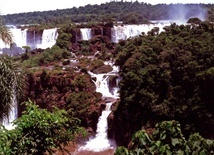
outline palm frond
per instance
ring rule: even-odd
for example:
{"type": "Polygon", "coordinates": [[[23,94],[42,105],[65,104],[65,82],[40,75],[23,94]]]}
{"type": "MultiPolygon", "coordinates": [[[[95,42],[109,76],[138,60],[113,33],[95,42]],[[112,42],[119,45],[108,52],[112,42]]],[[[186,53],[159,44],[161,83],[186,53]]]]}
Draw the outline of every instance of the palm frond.
{"type": "Polygon", "coordinates": [[[13,42],[13,37],[11,31],[4,25],[0,24],[0,39],[6,44],[11,45],[13,42]]]}
{"type": "Polygon", "coordinates": [[[1,55],[3,56],[0,56],[0,122],[3,118],[8,117],[9,111],[10,111],[12,107],[12,103],[15,95],[18,101],[20,97],[24,94],[23,91],[23,87],[25,86],[24,82],[25,83],[23,75],[21,72],[21,70],[19,68],[12,60],[13,59],[8,56],[1,55]]]}

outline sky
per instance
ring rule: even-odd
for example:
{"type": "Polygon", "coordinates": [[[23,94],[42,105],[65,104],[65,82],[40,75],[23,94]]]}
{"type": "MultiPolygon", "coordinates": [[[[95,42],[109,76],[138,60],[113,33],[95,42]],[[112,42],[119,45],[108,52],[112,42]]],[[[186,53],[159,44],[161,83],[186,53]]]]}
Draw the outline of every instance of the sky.
{"type": "MultiPolygon", "coordinates": [[[[112,0],[66,0],[0,0],[0,14],[2,15],[18,13],[26,12],[41,11],[53,10],[60,9],[64,9],[68,8],[84,6],[88,4],[92,4],[91,5],[104,3],[112,1],[112,0]]],[[[214,4],[214,0],[138,0],[138,2],[143,2],[153,4],[163,3],[167,4],[174,3],[202,3],[206,4],[210,3],[214,4]]],[[[130,0],[123,0],[126,1],[132,1],[130,0]]],[[[114,0],[117,1],[121,1],[119,0],[114,0]]],[[[133,2],[136,0],[132,0],[133,2]]]]}

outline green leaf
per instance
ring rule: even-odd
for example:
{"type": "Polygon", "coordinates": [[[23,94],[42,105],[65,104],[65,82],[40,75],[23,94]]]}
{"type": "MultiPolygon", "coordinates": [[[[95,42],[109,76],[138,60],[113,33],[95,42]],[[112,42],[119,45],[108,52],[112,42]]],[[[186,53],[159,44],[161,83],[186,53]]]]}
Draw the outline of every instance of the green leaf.
{"type": "Polygon", "coordinates": [[[159,153],[165,153],[166,151],[166,146],[164,145],[165,146],[161,146],[159,151],[161,152],[159,153]]]}
{"type": "Polygon", "coordinates": [[[180,150],[178,150],[177,153],[177,155],[184,155],[184,151],[180,150]]]}
{"type": "Polygon", "coordinates": [[[161,141],[156,141],[155,144],[158,148],[160,147],[161,143],[161,141]]]}
{"type": "Polygon", "coordinates": [[[153,145],[153,146],[149,148],[149,149],[151,153],[155,153],[156,151],[157,150],[155,145],[153,145]]]}
{"type": "Polygon", "coordinates": [[[180,143],[178,138],[172,138],[171,141],[172,145],[175,146],[180,143]]]}
{"type": "MultiPolygon", "coordinates": [[[[166,150],[166,154],[168,155],[172,155],[173,154],[170,150],[166,150]]],[[[181,155],[180,153],[179,155],[181,155]]]]}
{"type": "Polygon", "coordinates": [[[198,154],[201,155],[207,155],[207,153],[203,150],[198,154]]]}

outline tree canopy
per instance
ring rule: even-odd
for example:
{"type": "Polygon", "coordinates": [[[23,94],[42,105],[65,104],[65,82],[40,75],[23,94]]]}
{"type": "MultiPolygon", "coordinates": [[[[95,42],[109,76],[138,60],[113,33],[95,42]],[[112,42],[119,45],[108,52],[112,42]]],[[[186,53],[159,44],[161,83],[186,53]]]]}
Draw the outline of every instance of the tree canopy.
{"type": "Polygon", "coordinates": [[[74,22],[74,23],[97,22],[107,22],[106,19],[111,19],[111,21],[120,21],[131,22],[130,18],[136,23],[145,23],[146,20],[181,20],[181,16],[184,21],[192,17],[204,18],[203,20],[209,20],[213,21],[213,5],[211,4],[161,4],[153,5],[143,2],[141,3],[137,1],[131,2],[119,1],[110,1],[112,2],[105,3],[98,5],[90,5],[82,6],[78,8],[74,7],[69,9],[61,9],[48,11],[44,11],[40,12],[38,11],[25,13],[13,14],[4,15],[3,17],[5,22],[8,24],[35,24],[52,25],[57,25],[74,22]],[[138,19],[134,19],[134,17],[138,17],[138,19]]]}
{"type": "Polygon", "coordinates": [[[199,132],[202,136],[209,137],[213,137],[214,123],[214,109],[213,105],[214,95],[214,44],[214,24],[207,22],[202,22],[198,25],[179,25],[174,24],[164,28],[166,32],[162,32],[158,35],[151,33],[147,36],[145,35],[124,41],[120,41],[116,48],[117,55],[116,64],[120,66],[120,74],[122,78],[120,85],[120,101],[115,112],[115,124],[113,125],[117,130],[113,132],[116,139],[122,145],[127,145],[133,133],[144,127],[145,128],[154,127],[155,123],[165,120],[169,120],[173,119],[180,122],[185,136],[193,132],[199,132]]]}

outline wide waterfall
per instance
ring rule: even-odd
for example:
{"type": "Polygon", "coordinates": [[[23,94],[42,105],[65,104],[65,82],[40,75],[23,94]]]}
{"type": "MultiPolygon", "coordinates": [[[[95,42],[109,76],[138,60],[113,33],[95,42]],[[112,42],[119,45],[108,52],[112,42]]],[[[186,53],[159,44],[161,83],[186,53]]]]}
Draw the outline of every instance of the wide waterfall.
{"type": "MultiPolygon", "coordinates": [[[[10,30],[13,36],[15,44],[16,44],[14,51],[18,51],[18,53],[24,52],[24,51],[20,49],[24,46],[28,46],[32,49],[39,48],[45,49],[47,48],[51,48],[56,42],[57,36],[58,38],[57,28],[45,29],[41,33],[36,31],[28,31],[28,29],[22,29],[14,27],[10,27],[10,30]]],[[[184,24],[186,23],[175,21],[150,21],[154,24],[149,24],[129,25],[116,25],[111,28],[111,40],[113,43],[117,43],[120,39],[125,40],[131,37],[133,37],[141,35],[142,33],[146,34],[150,31],[155,27],[158,27],[160,32],[164,31],[163,27],[168,26],[172,23],[180,24],[184,24]]],[[[81,40],[88,40],[92,38],[92,32],[91,28],[81,28],[80,30],[81,40]]],[[[11,54],[11,49],[0,41],[0,52],[3,51],[7,53],[10,52],[11,54]]],[[[103,35],[103,30],[101,27],[101,35],[103,35]]]]}
{"type": "Polygon", "coordinates": [[[40,45],[37,45],[37,48],[43,48],[41,49],[51,48],[56,42],[57,36],[58,38],[57,28],[54,28],[50,29],[44,29],[42,35],[42,41],[40,45]]]}
{"type": "Polygon", "coordinates": [[[10,27],[9,29],[12,35],[14,43],[14,45],[12,49],[8,46],[10,45],[5,45],[1,39],[0,42],[0,51],[3,52],[10,54],[10,55],[19,54],[23,52],[24,52],[23,46],[28,46],[32,49],[39,48],[45,49],[47,48],[51,48],[56,42],[56,40],[58,36],[57,28],[48,29],[44,29],[43,32],[38,34],[34,31],[28,31],[28,29],[22,29],[14,27],[10,27]],[[14,54],[11,54],[12,53],[14,54]]]}
{"type": "MultiPolygon", "coordinates": [[[[116,100],[119,97],[118,92],[114,91],[111,94],[110,89],[108,83],[109,78],[112,76],[119,76],[117,75],[118,71],[118,68],[115,66],[113,66],[113,71],[110,72],[105,74],[94,74],[90,72],[88,73],[92,76],[90,77],[95,77],[96,80],[94,82],[96,86],[96,91],[102,93],[103,97],[103,98],[107,98],[110,100],[106,103],[106,107],[104,111],[103,109],[101,116],[100,116],[98,121],[96,134],[95,136],[90,138],[86,143],[84,146],[79,147],[76,154],[80,154],[78,153],[79,151],[81,155],[82,150],[83,151],[100,152],[111,149],[112,150],[114,150],[116,148],[116,144],[114,140],[112,140],[108,139],[107,132],[108,126],[107,122],[107,118],[111,112],[111,106],[116,100]]],[[[113,88],[115,90],[118,90],[118,85],[116,86],[115,84],[115,89],[113,88]]],[[[113,63],[108,63],[111,64],[113,63]]]]}
{"type": "Polygon", "coordinates": [[[132,25],[122,25],[114,26],[111,30],[112,37],[111,38],[112,42],[117,43],[120,39],[125,40],[129,38],[141,35],[142,33],[146,34],[154,28],[157,27],[159,28],[159,32],[161,32],[163,31],[163,27],[170,25],[170,23],[156,23],[154,24],[148,24],[132,25]]]}
{"type": "Polygon", "coordinates": [[[13,36],[14,41],[18,47],[23,47],[21,46],[27,45],[27,38],[26,40],[27,36],[27,29],[22,30],[22,29],[13,28],[11,29],[10,30],[13,36]]]}
{"type": "Polygon", "coordinates": [[[10,27],[9,29],[12,35],[14,43],[11,48],[9,47],[11,46],[7,45],[0,39],[0,53],[8,53],[10,55],[14,55],[24,52],[22,48],[19,47],[25,46],[27,41],[26,39],[27,33],[27,29],[24,29],[24,30],[13,27],[10,27]]]}

